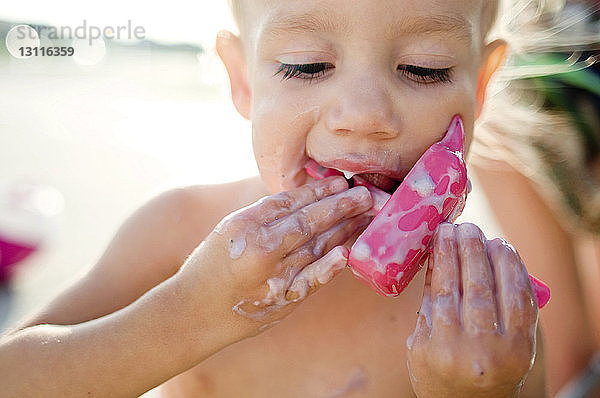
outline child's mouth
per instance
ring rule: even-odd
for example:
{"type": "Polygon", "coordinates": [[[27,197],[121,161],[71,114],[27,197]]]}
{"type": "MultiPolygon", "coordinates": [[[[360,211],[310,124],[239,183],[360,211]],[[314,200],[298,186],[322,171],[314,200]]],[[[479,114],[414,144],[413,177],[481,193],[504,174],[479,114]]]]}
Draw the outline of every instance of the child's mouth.
{"type": "Polygon", "coordinates": [[[361,173],[363,174],[358,174],[351,178],[354,183],[356,183],[355,178],[359,178],[376,187],[386,192],[387,193],[392,194],[398,187],[403,180],[397,180],[385,175],[378,173],[361,173]]]}
{"type": "Polygon", "coordinates": [[[350,187],[359,186],[365,186],[371,193],[373,201],[373,208],[365,214],[375,215],[380,211],[390,198],[394,191],[399,187],[406,174],[390,176],[382,173],[372,172],[356,173],[343,170],[344,169],[329,168],[317,163],[314,159],[310,159],[305,166],[307,173],[316,179],[320,179],[332,176],[344,176],[348,182],[350,187]]]}
{"type": "Polygon", "coordinates": [[[313,159],[309,159],[305,167],[307,173],[314,178],[319,179],[337,175],[345,177],[351,187],[360,185],[379,190],[391,195],[398,188],[404,177],[398,179],[382,173],[374,172],[368,172],[356,173],[333,167],[327,167],[320,164],[313,159]]]}

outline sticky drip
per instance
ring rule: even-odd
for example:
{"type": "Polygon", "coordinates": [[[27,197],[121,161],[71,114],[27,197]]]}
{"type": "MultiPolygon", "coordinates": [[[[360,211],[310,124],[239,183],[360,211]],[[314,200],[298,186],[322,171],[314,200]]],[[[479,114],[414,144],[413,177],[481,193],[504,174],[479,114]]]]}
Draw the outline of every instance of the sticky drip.
{"type": "Polygon", "coordinates": [[[306,298],[311,288],[315,287],[319,284],[323,285],[331,280],[335,272],[345,267],[347,260],[348,250],[342,246],[338,246],[321,258],[306,267],[295,276],[290,275],[287,279],[276,277],[268,278],[267,283],[269,289],[265,297],[256,299],[246,299],[240,300],[237,304],[232,307],[232,311],[242,316],[258,321],[264,321],[269,314],[282,308],[288,305],[302,300],[306,298]],[[286,299],[286,293],[291,292],[294,298],[286,299]],[[291,279],[291,283],[287,282],[291,279]]]}

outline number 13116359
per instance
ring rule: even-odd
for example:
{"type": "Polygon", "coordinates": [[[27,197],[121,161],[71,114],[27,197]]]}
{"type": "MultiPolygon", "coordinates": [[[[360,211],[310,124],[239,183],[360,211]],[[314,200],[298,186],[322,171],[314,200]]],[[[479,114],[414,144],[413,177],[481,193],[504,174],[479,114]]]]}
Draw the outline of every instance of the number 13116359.
{"type": "Polygon", "coordinates": [[[39,56],[73,56],[74,52],[74,47],[19,47],[19,52],[22,57],[39,56]]]}

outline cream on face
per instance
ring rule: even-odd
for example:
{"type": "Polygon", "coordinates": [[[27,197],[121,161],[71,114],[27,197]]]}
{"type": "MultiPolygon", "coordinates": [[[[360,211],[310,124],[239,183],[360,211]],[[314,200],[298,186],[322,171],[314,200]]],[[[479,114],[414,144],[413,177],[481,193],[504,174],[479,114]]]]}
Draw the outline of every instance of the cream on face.
{"type": "MultiPolygon", "coordinates": [[[[248,1],[247,20],[253,22],[246,45],[252,96],[252,111],[254,151],[261,175],[272,193],[301,185],[310,179],[302,169],[310,158],[322,163],[351,159],[363,164],[375,163],[390,173],[406,173],[429,146],[440,139],[452,115],[462,114],[469,145],[474,117],[475,91],[482,44],[478,24],[483,1],[358,1],[258,1],[248,1]]],[[[349,175],[356,172],[359,164],[351,167],[333,166],[349,175]]]]}

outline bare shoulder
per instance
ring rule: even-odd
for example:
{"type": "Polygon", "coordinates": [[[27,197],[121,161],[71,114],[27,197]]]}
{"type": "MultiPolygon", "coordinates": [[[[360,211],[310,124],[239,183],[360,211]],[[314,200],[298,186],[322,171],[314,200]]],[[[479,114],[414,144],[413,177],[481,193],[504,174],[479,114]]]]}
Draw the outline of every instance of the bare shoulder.
{"type": "Polygon", "coordinates": [[[521,235],[525,238],[532,232],[539,232],[541,236],[552,237],[556,239],[565,239],[568,235],[557,218],[554,211],[550,208],[549,203],[535,187],[532,181],[510,165],[504,162],[496,161],[492,167],[473,167],[478,177],[479,183],[486,195],[500,223],[507,234],[521,235]]]}
{"type": "Polygon", "coordinates": [[[187,255],[200,243],[225,216],[234,211],[253,203],[262,197],[269,194],[259,177],[256,177],[229,183],[214,185],[202,185],[186,187],[179,194],[184,198],[177,200],[180,206],[178,211],[182,218],[181,232],[185,232],[179,238],[182,245],[188,249],[181,250],[187,255]]]}
{"type": "Polygon", "coordinates": [[[125,220],[101,257],[90,271],[61,294],[39,313],[23,323],[20,327],[43,323],[70,324],[82,322],[108,314],[126,306],[152,288],[176,273],[186,258],[224,216],[237,209],[250,204],[266,194],[259,177],[226,184],[183,187],[167,191],[151,199],[125,220]]]}
{"type": "Polygon", "coordinates": [[[507,164],[498,163],[498,167],[492,168],[474,167],[480,185],[487,197],[493,211],[506,237],[517,249],[528,268],[548,283],[552,283],[556,275],[550,275],[551,265],[556,264],[556,270],[566,270],[565,265],[573,263],[571,243],[571,235],[565,228],[549,205],[547,201],[528,178],[507,164]]]}
{"type": "Polygon", "coordinates": [[[113,286],[115,290],[122,290],[129,302],[140,296],[146,291],[174,274],[180,267],[188,256],[202,241],[222,218],[233,211],[255,201],[262,193],[262,184],[259,177],[225,184],[189,186],[170,190],[151,200],[137,211],[125,222],[92,272],[91,278],[97,281],[103,281],[104,286],[113,286]],[[122,281],[128,281],[126,286],[121,286],[122,281]]]}

